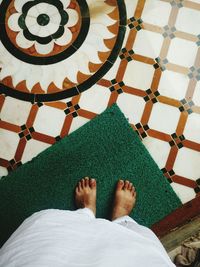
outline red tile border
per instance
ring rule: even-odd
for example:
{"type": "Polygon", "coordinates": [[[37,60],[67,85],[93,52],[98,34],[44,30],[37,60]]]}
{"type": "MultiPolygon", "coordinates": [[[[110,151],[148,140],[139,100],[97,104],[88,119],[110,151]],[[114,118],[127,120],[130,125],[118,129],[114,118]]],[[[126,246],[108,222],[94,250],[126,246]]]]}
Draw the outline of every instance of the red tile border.
{"type": "Polygon", "coordinates": [[[199,196],[194,199],[188,202],[181,207],[177,209],[163,219],[157,223],[154,224],[151,228],[156,235],[160,238],[162,237],[174,229],[183,225],[190,221],[194,218],[200,215],[200,196],[199,196]]]}

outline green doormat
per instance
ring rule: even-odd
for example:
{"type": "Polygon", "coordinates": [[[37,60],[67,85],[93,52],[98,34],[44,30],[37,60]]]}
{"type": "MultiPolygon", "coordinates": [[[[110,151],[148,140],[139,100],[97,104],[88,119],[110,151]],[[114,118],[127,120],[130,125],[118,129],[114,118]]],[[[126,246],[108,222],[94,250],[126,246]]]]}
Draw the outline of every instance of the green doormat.
{"type": "Polygon", "coordinates": [[[137,136],[116,104],[86,124],[82,127],[43,152],[31,161],[23,165],[6,177],[2,178],[0,182],[0,246],[23,221],[26,218],[36,211],[52,208],[59,209],[75,209],[74,202],[74,189],[78,181],[85,176],[93,177],[97,179],[97,217],[108,218],[111,208],[112,201],[116,183],[119,178],[128,179],[135,185],[137,192],[137,203],[133,213],[131,215],[135,220],[144,225],[150,226],[164,217],[182,204],[163,175],[137,136]]]}

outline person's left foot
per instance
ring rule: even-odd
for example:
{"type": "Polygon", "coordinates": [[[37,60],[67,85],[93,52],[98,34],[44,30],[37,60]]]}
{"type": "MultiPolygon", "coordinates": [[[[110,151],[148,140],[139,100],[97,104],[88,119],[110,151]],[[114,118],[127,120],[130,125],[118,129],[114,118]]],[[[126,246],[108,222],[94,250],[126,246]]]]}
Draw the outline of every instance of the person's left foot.
{"type": "Polygon", "coordinates": [[[81,179],[81,180],[78,184],[75,190],[75,198],[76,206],[79,208],[90,208],[93,212],[95,216],[96,214],[96,180],[88,177],[83,178],[85,179],[81,179]]]}

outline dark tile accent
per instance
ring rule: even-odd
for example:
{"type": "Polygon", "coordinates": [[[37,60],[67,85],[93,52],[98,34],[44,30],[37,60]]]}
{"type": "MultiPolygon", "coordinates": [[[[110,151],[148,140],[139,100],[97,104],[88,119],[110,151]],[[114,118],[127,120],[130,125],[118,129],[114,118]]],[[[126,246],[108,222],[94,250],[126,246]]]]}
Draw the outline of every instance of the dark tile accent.
{"type": "Polygon", "coordinates": [[[39,102],[37,103],[38,107],[44,106],[43,105],[43,103],[39,102]]]}
{"type": "Polygon", "coordinates": [[[22,132],[18,134],[20,138],[23,138],[24,137],[24,133],[22,132]]]}
{"type": "Polygon", "coordinates": [[[124,93],[123,92],[123,90],[121,88],[117,90],[118,94],[124,93]]]}
{"type": "Polygon", "coordinates": [[[147,102],[151,99],[147,96],[144,97],[145,102],[147,102]]]}
{"type": "Polygon", "coordinates": [[[34,132],[36,130],[32,127],[30,127],[29,130],[30,133],[34,132]]]}
{"type": "Polygon", "coordinates": [[[175,145],[174,141],[172,139],[169,143],[171,147],[175,145]]]}
{"type": "Polygon", "coordinates": [[[25,130],[27,128],[26,125],[22,125],[21,128],[23,130],[25,130]]]}
{"type": "Polygon", "coordinates": [[[57,141],[60,141],[62,139],[60,138],[62,137],[59,136],[55,137],[56,142],[57,141]]]}
{"type": "Polygon", "coordinates": [[[169,178],[167,179],[170,184],[173,182],[171,178],[169,178]]]}
{"type": "Polygon", "coordinates": [[[32,138],[30,134],[26,136],[26,139],[29,140],[32,138]]]}
{"type": "Polygon", "coordinates": [[[69,109],[65,109],[64,111],[67,116],[70,112],[70,110],[69,109]]]}
{"type": "Polygon", "coordinates": [[[70,101],[65,104],[69,107],[71,107],[73,105],[71,101],[70,101]]]}
{"type": "Polygon", "coordinates": [[[183,144],[181,143],[179,143],[177,144],[178,148],[182,148],[183,146],[183,144]]]}
{"type": "Polygon", "coordinates": [[[143,126],[139,123],[138,123],[135,125],[137,129],[143,128],[141,127],[143,126]]]}
{"type": "Polygon", "coordinates": [[[171,175],[169,176],[173,176],[175,173],[173,170],[173,169],[167,172],[171,175]]]}
{"type": "Polygon", "coordinates": [[[158,63],[156,63],[152,66],[156,69],[160,68],[159,67],[158,63]]]}
{"type": "Polygon", "coordinates": [[[199,193],[200,191],[200,187],[195,187],[197,188],[194,188],[195,193],[199,193]]]}
{"type": "Polygon", "coordinates": [[[172,138],[177,138],[177,137],[176,133],[174,133],[170,136],[172,136],[172,138]]]}
{"type": "Polygon", "coordinates": [[[11,165],[13,165],[17,162],[13,159],[9,161],[11,165]]]}
{"type": "Polygon", "coordinates": [[[148,125],[144,125],[143,127],[145,131],[149,130],[149,126],[148,125]]]}
{"type": "Polygon", "coordinates": [[[144,132],[141,134],[142,138],[148,137],[147,136],[145,132],[144,132]]]}
{"type": "Polygon", "coordinates": [[[199,186],[200,186],[200,179],[199,177],[196,181],[199,186]]]}
{"type": "Polygon", "coordinates": [[[78,116],[77,112],[73,112],[72,115],[74,118],[78,116]]]}
{"type": "Polygon", "coordinates": [[[163,173],[167,173],[167,172],[166,168],[162,168],[161,170],[163,173]]]}
{"type": "Polygon", "coordinates": [[[74,107],[75,111],[76,110],[80,109],[80,107],[77,103],[74,107]]]}

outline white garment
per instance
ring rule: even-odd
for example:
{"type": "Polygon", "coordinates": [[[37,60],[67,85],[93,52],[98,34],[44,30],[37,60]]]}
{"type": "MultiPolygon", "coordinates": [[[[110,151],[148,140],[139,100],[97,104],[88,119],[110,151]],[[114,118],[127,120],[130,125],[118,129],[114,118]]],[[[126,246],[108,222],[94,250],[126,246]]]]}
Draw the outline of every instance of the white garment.
{"type": "Polygon", "coordinates": [[[75,211],[53,210],[53,209],[41,211],[34,214],[23,222],[22,224],[13,234],[0,250],[0,267],[95,267],[170,267],[175,266],[170,260],[161,243],[151,230],[138,224],[128,216],[121,217],[113,222],[103,219],[96,219],[90,209],[85,208],[75,211]]]}

